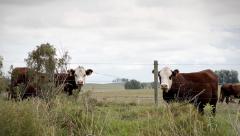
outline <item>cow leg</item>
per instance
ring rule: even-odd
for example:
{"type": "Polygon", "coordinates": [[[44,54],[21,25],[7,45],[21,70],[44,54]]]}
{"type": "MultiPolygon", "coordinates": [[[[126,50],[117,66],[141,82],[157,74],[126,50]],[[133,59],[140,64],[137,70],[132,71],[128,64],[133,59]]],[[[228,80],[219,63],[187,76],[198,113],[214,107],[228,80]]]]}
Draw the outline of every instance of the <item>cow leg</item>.
{"type": "Polygon", "coordinates": [[[64,88],[64,90],[69,96],[73,94],[73,93],[72,89],[70,85],[65,85],[64,88]]]}
{"type": "Polygon", "coordinates": [[[210,101],[210,105],[212,106],[212,115],[215,116],[216,112],[216,107],[218,99],[218,95],[213,93],[212,97],[210,101]]]}
{"type": "Polygon", "coordinates": [[[236,103],[234,99],[234,95],[232,95],[228,98],[230,98],[230,102],[232,103],[236,103]]]}
{"type": "Polygon", "coordinates": [[[199,103],[198,106],[198,111],[202,116],[204,113],[204,104],[203,103],[199,103]]]}
{"type": "Polygon", "coordinates": [[[73,95],[73,91],[74,90],[70,89],[68,90],[69,96],[72,95],[73,95]]]}
{"type": "Polygon", "coordinates": [[[226,102],[228,105],[229,101],[229,96],[227,96],[226,98],[226,102]]]}
{"type": "Polygon", "coordinates": [[[212,115],[215,116],[216,114],[216,104],[210,104],[212,107],[212,115]]]}

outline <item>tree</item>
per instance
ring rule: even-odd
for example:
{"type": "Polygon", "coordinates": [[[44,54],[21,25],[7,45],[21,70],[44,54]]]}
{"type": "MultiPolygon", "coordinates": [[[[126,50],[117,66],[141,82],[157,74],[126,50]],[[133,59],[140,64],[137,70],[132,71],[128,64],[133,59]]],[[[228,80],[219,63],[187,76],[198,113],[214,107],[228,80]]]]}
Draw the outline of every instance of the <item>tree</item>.
{"type": "Polygon", "coordinates": [[[41,44],[40,46],[36,46],[36,49],[28,53],[28,57],[24,60],[27,64],[28,68],[30,68],[29,74],[32,75],[33,73],[33,84],[35,84],[39,90],[41,90],[40,95],[44,98],[48,100],[56,95],[59,91],[55,89],[54,88],[54,72],[60,70],[60,72],[63,72],[63,68],[64,69],[66,73],[67,67],[67,65],[69,62],[71,58],[68,54],[68,52],[64,52],[62,57],[57,59],[56,50],[52,44],[47,43],[45,44],[41,44]],[[42,78],[42,77],[46,77],[47,78],[42,78]],[[50,80],[51,82],[48,81],[50,80]]]}
{"type": "Polygon", "coordinates": [[[111,82],[116,83],[125,83],[129,81],[129,79],[125,78],[117,78],[111,82]]]}
{"type": "Polygon", "coordinates": [[[148,88],[148,85],[150,84],[146,83],[141,83],[141,88],[143,89],[148,88]]]}
{"type": "Polygon", "coordinates": [[[56,54],[56,50],[53,46],[48,43],[44,44],[40,44],[42,45],[36,47],[36,49],[29,53],[27,59],[25,59],[26,62],[28,67],[36,71],[36,72],[40,72],[50,74],[48,75],[52,76],[56,67],[57,61],[56,54]]]}
{"type": "Polygon", "coordinates": [[[66,72],[67,71],[67,67],[71,59],[71,58],[68,53],[67,51],[65,52],[64,53],[61,58],[58,59],[57,66],[57,73],[58,71],[62,72],[66,72]]]}
{"type": "Polygon", "coordinates": [[[31,52],[29,52],[28,56],[29,57],[25,59],[25,61],[27,64],[27,66],[37,72],[45,73],[51,76],[53,76],[54,72],[60,70],[60,72],[66,71],[67,69],[67,65],[68,65],[71,58],[66,50],[63,54],[61,58],[57,58],[56,54],[56,50],[53,45],[51,45],[48,43],[45,44],[41,44],[41,45],[36,47],[36,49],[31,52]]]}
{"type": "Polygon", "coordinates": [[[14,66],[12,65],[9,67],[8,74],[11,75],[14,68],[14,66]]]}
{"type": "Polygon", "coordinates": [[[0,78],[3,74],[2,70],[3,66],[3,58],[4,57],[0,56],[0,78]]]}
{"type": "Polygon", "coordinates": [[[141,89],[142,87],[141,83],[138,81],[134,79],[133,80],[127,81],[124,86],[126,90],[127,89],[141,89]]]}
{"type": "Polygon", "coordinates": [[[3,75],[2,69],[3,67],[3,58],[4,57],[0,56],[0,93],[7,90],[9,82],[9,79],[5,78],[3,75]]]}
{"type": "Polygon", "coordinates": [[[238,76],[238,72],[235,70],[219,70],[214,72],[218,75],[218,79],[220,84],[229,83],[238,83],[239,81],[238,76]]]}

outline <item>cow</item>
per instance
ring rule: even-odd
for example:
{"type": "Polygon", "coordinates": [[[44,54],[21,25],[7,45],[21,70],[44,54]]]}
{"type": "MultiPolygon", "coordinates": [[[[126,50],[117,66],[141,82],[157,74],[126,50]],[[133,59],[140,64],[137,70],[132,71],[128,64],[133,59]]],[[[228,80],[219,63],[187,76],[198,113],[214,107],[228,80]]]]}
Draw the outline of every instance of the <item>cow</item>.
{"type": "MultiPolygon", "coordinates": [[[[33,70],[26,67],[17,67],[13,69],[11,76],[11,83],[10,87],[9,98],[16,98],[18,97],[17,90],[21,90],[20,95],[22,99],[29,98],[27,97],[34,96],[32,97],[39,95],[41,88],[41,84],[53,81],[47,76],[47,74],[34,71],[33,70]]],[[[71,95],[73,94],[73,89],[77,89],[81,90],[81,88],[85,83],[85,77],[90,75],[93,73],[93,69],[89,69],[85,70],[84,67],[79,66],[74,70],[72,69],[67,72],[69,73],[66,73],[54,74],[54,78],[55,84],[56,86],[63,85],[64,89],[64,91],[71,95]]]]}
{"type": "MultiPolygon", "coordinates": [[[[236,84],[228,83],[225,84],[221,86],[220,97],[219,102],[223,102],[226,97],[226,103],[228,104],[231,100],[232,97],[239,98],[240,96],[240,84],[234,83],[236,84]],[[230,97],[230,101],[229,99],[230,97]]],[[[240,104],[240,99],[239,102],[240,104]]]]}
{"type": "Polygon", "coordinates": [[[26,98],[30,96],[35,96],[37,95],[36,92],[37,87],[36,86],[33,82],[33,73],[29,68],[25,67],[18,67],[14,68],[11,74],[11,80],[9,96],[10,98],[14,98],[21,97],[22,99],[26,98]],[[16,92],[18,91],[25,91],[23,92],[16,92]]]}
{"type": "Polygon", "coordinates": [[[81,66],[78,66],[77,68],[73,70],[73,69],[68,70],[68,73],[59,73],[54,75],[55,84],[56,86],[63,85],[64,89],[65,92],[69,94],[67,95],[71,95],[73,94],[73,90],[78,89],[80,92],[82,87],[85,83],[85,78],[86,76],[90,76],[93,72],[93,71],[94,70],[90,69],[85,70],[85,68],[81,66]]]}
{"type": "Polygon", "coordinates": [[[174,100],[181,101],[186,101],[190,103],[193,103],[198,109],[199,113],[203,114],[205,105],[208,103],[213,106],[212,107],[212,114],[215,115],[216,110],[216,106],[218,98],[218,79],[217,75],[215,75],[213,71],[208,69],[199,72],[189,73],[179,73],[179,70],[175,70],[173,71],[169,68],[167,67],[163,67],[158,73],[159,78],[160,82],[160,87],[163,91],[163,99],[168,103],[174,100]]]}

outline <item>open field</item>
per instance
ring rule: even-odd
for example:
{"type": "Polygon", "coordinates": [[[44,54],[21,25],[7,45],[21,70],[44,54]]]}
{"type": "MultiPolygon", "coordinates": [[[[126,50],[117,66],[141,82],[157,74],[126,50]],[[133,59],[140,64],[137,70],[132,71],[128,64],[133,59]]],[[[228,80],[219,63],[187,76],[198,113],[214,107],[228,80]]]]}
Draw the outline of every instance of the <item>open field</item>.
{"type": "MultiPolygon", "coordinates": [[[[137,89],[125,90],[122,84],[105,84],[101,85],[91,84],[90,85],[86,85],[83,89],[85,91],[91,91],[92,95],[92,97],[98,100],[99,101],[103,101],[120,103],[127,102],[127,103],[131,102],[140,103],[153,103],[154,101],[154,93],[153,89],[137,89]]],[[[161,95],[161,93],[158,94],[161,95]]]]}
{"type": "Polygon", "coordinates": [[[210,113],[211,106],[206,107],[204,116],[199,115],[194,107],[190,104],[182,105],[178,103],[173,103],[168,105],[163,102],[160,95],[159,107],[154,107],[153,93],[153,89],[131,90],[125,90],[120,84],[97,85],[91,84],[84,87],[84,92],[77,96],[72,96],[70,97],[63,94],[59,95],[48,102],[37,98],[16,102],[12,101],[8,101],[4,98],[0,98],[0,135],[32,136],[51,136],[66,135],[71,136],[73,135],[86,136],[162,136],[235,136],[240,135],[240,123],[239,104],[234,104],[227,105],[225,104],[217,104],[217,114],[214,118],[210,113]]]}
{"type": "MultiPolygon", "coordinates": [[[[91,91],[92,95],[92,97],[98,100],[99,101],[118,102],[122,103],[123,102],[134,102],[139,104],[150,103],[148,104],[153,104],[154,102],[154,90],[150,88],[142,89],[132,89],[128,90],[124,89],[124,88],[123,84],[114,83],[111,83],[107,84],[86,84],[88,85],[84,86],[83,91],[91,91]]],[[[160,88],[158,89],[159,93],[158,92],[159,100],[158,98],[159,102],[160,105],[165,103],[162,97],[162,92],[160,88]]],[[[220,93],[220,85],[219,87],[219,95],[220,93]]]]}

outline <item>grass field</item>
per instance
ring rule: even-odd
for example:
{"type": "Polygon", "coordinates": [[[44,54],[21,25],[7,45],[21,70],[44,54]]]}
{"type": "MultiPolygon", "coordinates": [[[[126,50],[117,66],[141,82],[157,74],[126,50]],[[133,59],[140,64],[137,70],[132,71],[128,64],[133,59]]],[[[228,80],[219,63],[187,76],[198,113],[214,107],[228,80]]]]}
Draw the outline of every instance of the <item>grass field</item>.
{"type": "Polygon", "coordinates": [[[235,136],[240,135],[240,123],[239,104],[217,104],[217,114],[215,118],[210,114],[211,109],[210,105],[206,107],[204,116],[199,115],[194,107],[190,104],[182,106],[181,104],[177,103],[167,104],[163,101],[159,92],[159,105],[157,108],[154,104],[152,89],[133,90],[125,90],[121,84],[103,84],[99,85],[95,84],[88,84],[83,89],[84,91],[78,96],[72,96],[70,97],[63,94],[59,95],[47,102],[42,99],[36,98],[17,102],[13,101],[9,101],[4,98],[0,98],[0,136],[7,136],[9,135],[14,136],[70,136],[76,135],[83,136],[164,136],[235,136]]]}

